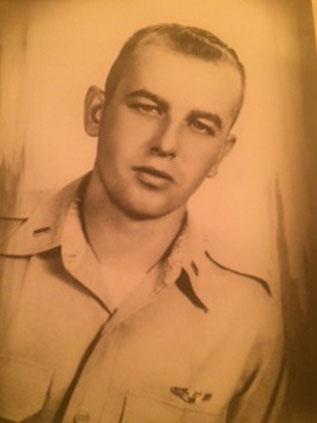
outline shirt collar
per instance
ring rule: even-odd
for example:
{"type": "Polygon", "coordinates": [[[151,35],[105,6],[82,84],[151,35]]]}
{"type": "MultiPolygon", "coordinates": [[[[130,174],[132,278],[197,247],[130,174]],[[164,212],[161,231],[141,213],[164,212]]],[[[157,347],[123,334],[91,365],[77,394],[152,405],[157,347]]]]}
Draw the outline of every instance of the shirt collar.
{"type": "MultiPolygon", "coordinates": [[[[33,212],[10,238],[6,243],[0,245],[0,254],[16,256],[30,256],[61,246],[64,255],[68,253],[67,248],[71,246],[72,251],[77,248],[83,252],[85,248],[84,234],[82,233],[78,208],[80,193],[89,178],[89,173],[71,183],[59,191],[44,197],[33,212]],[[69,236],[72,224],[76,229],[76,239],[71,240],[69,236]]],[[[203,281],[210,276],[210,261],[206,258],[207,240],[191,216],[187,215],[186,220],[174,242],[170,251],[163,264],[165,268],[165,284],[170,285],[175,283],[181,275],[185,275],[188,280],[184,282],[189,284],[196,296],[205,301],[204,285],[203,281]]],[[[81,255],[81,254],[76,254],[76,262],[81,255]]],[[[206,301],[201,304],[206,306],[206,301]]]]}
{"type": "MultiPolygon", "coordinates": [[[[88,176],[86,175],[65,186],[62,190],[44,195],[42,195],[36,207],[29,209],[29,216],[23,218],[21,226],[17,227],[14,233],[10,235],[9,239],[0,244],[0,254],[18,256],[27,256],[39,253],[55,248],[61,244],[62,235],[65,219],[72,203],[76,197],[79,190],[88,176]]],[[[20,217],[20,210],[16,207],[15,215],[20,217]]],[[[22,202],[28,204],[28,199],[22,202]]]]}
{"type": "Polygon", "coordinates": [[[188,213],[183,229],[177,238],[169,256],[166,261],[167,268],[165,282],[168,286],[178,281],[177,285],[184,291],[187,291],[187,295],[194,304],[206,311],[209,309],[209,289],[211,272],[213,267],[207,257],[208,251],[208,241],[206,236],[193,217],[188,213]]]}

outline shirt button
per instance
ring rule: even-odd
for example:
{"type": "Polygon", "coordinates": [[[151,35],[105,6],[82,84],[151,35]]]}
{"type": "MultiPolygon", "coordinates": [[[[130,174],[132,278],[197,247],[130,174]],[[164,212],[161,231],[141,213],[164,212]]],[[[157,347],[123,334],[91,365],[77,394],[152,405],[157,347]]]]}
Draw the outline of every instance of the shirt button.
{"type": "Polygon", "coordinates": [[[81,411],[77,413],[74,420],[75,423],[88,423],[90,419],[89,414],[86,412],[81,411]]]}

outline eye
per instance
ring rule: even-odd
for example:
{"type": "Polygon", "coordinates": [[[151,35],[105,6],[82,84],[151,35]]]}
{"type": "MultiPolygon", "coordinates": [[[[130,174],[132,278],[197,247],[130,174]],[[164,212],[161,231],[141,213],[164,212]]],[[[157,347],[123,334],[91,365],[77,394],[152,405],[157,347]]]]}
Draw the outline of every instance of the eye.
{"type": "Polygon", "coordinates": [[[157,105],[142,103],[133,103],[128,106],[135,110],[139,111],[141,113],[146,114],[152,116],[160,116],[162,115],[162,111],[157,105]]]}
{"type": "Polygon", "coordinates": [[[193,130],[202,134],[210,136],[214,136],[215,134],[213,127],[206,124],[196,119],[192,119],[194,120],[189,120],[189,125],[193,130]]]}

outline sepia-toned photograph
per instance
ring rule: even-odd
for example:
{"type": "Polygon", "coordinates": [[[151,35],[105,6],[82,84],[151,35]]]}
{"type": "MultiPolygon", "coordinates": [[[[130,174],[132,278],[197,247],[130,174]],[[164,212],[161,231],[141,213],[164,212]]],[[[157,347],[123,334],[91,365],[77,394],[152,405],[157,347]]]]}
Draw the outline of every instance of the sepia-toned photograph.
{"type": "Polygon", "coordinates": [[[160,0],[0,0],[0,423],[315,423],[317,418],[317,78],[316,34],[317,0],[160,0]]]}

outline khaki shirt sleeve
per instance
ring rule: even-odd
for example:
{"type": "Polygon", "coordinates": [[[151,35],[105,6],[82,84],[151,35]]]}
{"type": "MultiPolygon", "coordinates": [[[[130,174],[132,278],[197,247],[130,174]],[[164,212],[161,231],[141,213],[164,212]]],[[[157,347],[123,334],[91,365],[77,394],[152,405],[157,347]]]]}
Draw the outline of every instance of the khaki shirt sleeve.
{"type": "MultiPolygon", "coordinates": [[[[259,357],[257,366],[244,385],[243,389],[234,397],[230,406],[227,421],[229,423],[282,423],[279,416],[280,414],[285,391],[287,374],[285,361],[283,335],[280,314],[280,307],[275,307],[275,309],[268,310],[269,315],[265,322],[264,336],[257,348],[256,356],[259,357]]],[[[250,361],[254,360],[253,356],[250,361]]]]}

